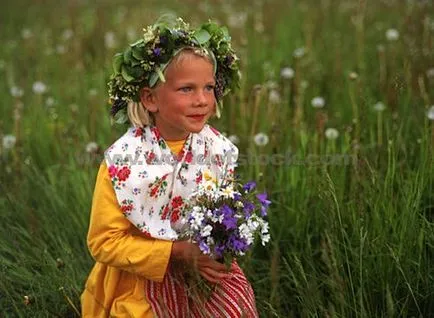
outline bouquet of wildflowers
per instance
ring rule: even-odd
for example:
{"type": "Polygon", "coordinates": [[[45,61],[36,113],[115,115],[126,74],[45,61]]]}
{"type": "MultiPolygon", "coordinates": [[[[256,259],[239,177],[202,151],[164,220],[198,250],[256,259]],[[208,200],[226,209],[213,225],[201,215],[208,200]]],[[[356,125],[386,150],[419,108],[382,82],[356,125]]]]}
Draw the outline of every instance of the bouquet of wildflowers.
{"type": "Polygon", "coordinates": [[[251,181],[244,184],[234,182],[218,186],[213,180],[205,183],[195,192],[191,195],[187,202],[188,207],[183,211],[190,211],[184,217],[184,227],[183,236],[187,237],[198,244],[201,251],[217,260],[222,260],[229,267],[232,262],[233,258],[244,255],[253,245],[256,239],[260,239],[263,246],[271,239],[268,230],[268,222],[264,219],[271,201],[267,199],[267,193],[257,193],[255,182],[251,181]]]}

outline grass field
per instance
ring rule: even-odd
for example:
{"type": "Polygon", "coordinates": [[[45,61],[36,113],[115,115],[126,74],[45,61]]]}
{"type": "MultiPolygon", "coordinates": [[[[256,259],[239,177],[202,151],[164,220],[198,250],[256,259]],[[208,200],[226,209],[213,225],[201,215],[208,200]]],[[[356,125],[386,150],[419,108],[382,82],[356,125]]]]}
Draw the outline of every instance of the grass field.
{"type": "Polygon", "coordinates": [[[367,0],[141,1],[17,0],[4,5],[0,13],[0,91],[1,95],[0,144],[0,317],[75,317],[79,315],[79,297],[93,261],[87,250],[86,235],[95,176],[104,150],[125,131],[125,127],[111,126],[106,83],[111,72],[111,57],[141,35],[142,28],[164,12],[171,11],[194,23],[212,18],[228,26],[242,63],[243,80],[240,90],[226,99],[222,119],[213,121],[213,125],[236,141],[241,153],[239,172],[243,178],[259,180],[273,200],[269,217],[273,241],[265,248],[259,245],[243,261],[243,268],[254,286],[260,317],[434,317],[434,99],[434,5],[431,1],[367,0]]]}

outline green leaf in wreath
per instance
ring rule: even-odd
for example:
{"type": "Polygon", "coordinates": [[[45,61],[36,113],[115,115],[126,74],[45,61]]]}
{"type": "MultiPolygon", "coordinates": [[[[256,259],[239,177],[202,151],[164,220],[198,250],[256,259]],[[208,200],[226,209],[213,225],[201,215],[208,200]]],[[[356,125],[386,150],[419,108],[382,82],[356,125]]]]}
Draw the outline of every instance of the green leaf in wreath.
{"type": "Polygon", "coordinates": [[[200,45],[202,45],[206,43],[211,37],[210,33],[205,29],[202,28],[194,32],[194,37],[200,45]]]}
{"type": "Polygon", "coordinates": [[[123,57],[124,61],[126,64],[130,64],[133,57],[132,52],[132,50],[130,46],[125,52],[124,50],[123,57]]]}
{"type": "Polygon", "coordinates": [[[131,74],[130,76],[129,70],[127,65],[122,65],[121,76],[122,74],[122,77],[126,80],[124,81],[130,82],[134,80],[135,79],[131,74]]]}
{"type": "Polygon", "coordinates": [[[115,74],[114,74],[115,76],[119,74],[121,72],[121,68],[123,61],[123,54],[121,53],[117,53],[113,58],[112,67],[113,65],[113,70],[115,74]]]}

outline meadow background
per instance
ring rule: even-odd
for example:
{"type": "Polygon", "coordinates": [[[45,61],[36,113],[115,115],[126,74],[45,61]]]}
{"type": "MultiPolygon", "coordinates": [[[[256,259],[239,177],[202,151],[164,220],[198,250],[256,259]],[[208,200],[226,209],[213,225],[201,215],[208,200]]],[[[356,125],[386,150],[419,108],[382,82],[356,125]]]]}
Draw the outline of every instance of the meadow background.
{"type": "Polygon", "coordinates": [[[254,287],[261,317],[434,317],[434,7],[432,1],[412,0],[353,0],[155,1],[15,0],[3,5],[0,11],[0,92],[1,100],[0,138],[0,317],[75,317],[79,315],[79,296],[93,263],[85,242],[95,176],[105,148],[124,132],[125,127],[111,125],[106,83],[111,72],[111,57],[141,35],[143,27],[168,10],[182,16],[193,24],[212,18],[228,26],[242,63],[243,79],[240,90],[226,99],[223,118],[212,123],[239,145],[243,157],[238,171],[244,179],[257,179],[273,200],[269,217],[273,241],[266,247],[258,246],[242,263],[254,287]]]}

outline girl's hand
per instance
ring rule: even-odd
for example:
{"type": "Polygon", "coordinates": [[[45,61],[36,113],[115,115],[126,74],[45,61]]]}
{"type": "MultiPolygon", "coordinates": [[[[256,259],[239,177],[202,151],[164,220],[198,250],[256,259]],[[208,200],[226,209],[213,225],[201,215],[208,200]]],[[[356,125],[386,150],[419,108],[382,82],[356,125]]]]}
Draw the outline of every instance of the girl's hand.
{"type": "Polygon", "coordinates": [[[202,253],[199,248],[197,244],[192,243],[185,241],[177,241],[173,243],[171,254],[172,259],[181,261],[192,267],[198,271],[202,277],[212,283],[219,283],[223,279],[230,277],[230,274],[227,273],[227,269],[225,265],[214,260],[209,256],[202,253]]]}

